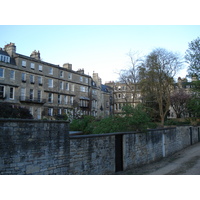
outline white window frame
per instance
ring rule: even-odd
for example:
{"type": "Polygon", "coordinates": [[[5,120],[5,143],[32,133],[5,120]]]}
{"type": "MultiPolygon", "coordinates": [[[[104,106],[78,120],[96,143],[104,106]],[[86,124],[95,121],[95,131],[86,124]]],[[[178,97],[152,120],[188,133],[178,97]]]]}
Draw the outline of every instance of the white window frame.
{"type": "Polygon", "coordinates": [[[2,86],[3,90],[2,94],[0,93],[2,96],[2,98],[5,98],[5,86],[1,85],[0,86],[1,88],[2,86]]]}
{"type": "Polygon", "coordinates": [[[26,61],[24,60],[22,60],[22,67],[26,67],[26,61]]]}
{"type": "Polygon", "coordinates": [[[11,80],[15,80],[15,70],[10,70],[10,78],[11,80]]]}
{"type": "Polygon", "coordinates": [[[73,96],[70,96],[70,104],[73,105],[73,96]]]}
{"type": "Polygon", "coordinates": [[[33,107],[29,107],[30,114],[33,115],[33,107]]]}
{"type": "Polygon", "coordinates": [[[53,116],[53,108],[48,108],[48,116],[53,116]]]}
{"type": "Polygon", "coordinates": [[[26,81],[26,73],[22,72],[22,81],[26,81]]]}
{"type": "Polygon", "coordinates": [[[21,100],[25,100],[26,96],[26,88],[21,88],[20,94],[21,96],[21,100]]]}
{"type": "Polygon", "coordinates": [[[68,76],[69,79],[72,79],[72,73],[69,73],[68,76]]]}
{"type": "Polygon", "coordinates": [[[2,69],[2,76],[0,73],[0,78],[4,78],[4,74],[5,72],[4,68],[0,68],[1,71],[2,69]]]}
{"type": "Polygon", "coordinates": [[[40,90],[38,90],[37,94],[37,98],[38,102],[41,102],[42,100],[42,91],[40,90]]]}
{"type": "Polygon", "coordinates": [[[15,92],[15,88],[13,87],[10,87],[9,90],[9,99],[14,100],[15,92]],[[12,94],[12,98],[11,95],[11,88],[13,89],[12,94]]]}
{"type": "Polygon", "coordinates": [[[69,83],[66,83],[66,91],[69,91],[69,83]]]}
{"type": "Polygon", "coordinates": [[[88,82],[88,78],[85,78],[85,83],[88,84],[89,80],[88,82]]]}
{"type": "Polygon", "coordinates": [[[58,108],[58,115],[61,115],[62,113],[62,109],[60,108],[58,108]]]}
{"type": "Polygon", "coordinates": [[[80,76],[80,82],[83,82],[83,78],[84,77],[80,76]]]}
{"type": "Polygon", "coordinates": [[[82,92],[86,92],[86,90],[85,86],[80,86],[80,91],[82,92]]]}
{"type": "Polygon", "coordinates": [[[58,104],[62,104],[62,95],[58,94],[58,104]]]}
{"type": "Polygon", "coordinates": [[[60,77],[62,77],[63,79],[64,75],[64,71],[61,70],[60,73],[60,77]]]}
{"type": "Polygon", "coordinates": [[[71,84],[71,91],[74,92],[74,84],[71,84]]]}
{"type": "Polygon", "coordinates": [[[38,68],[39,71],[43,71],[43,66],[41,65],[39,65],[38,68]]]}
{"type": "Polygon", "coordinates": [[[53,75],[53,68],[51,66],[49,69],[49,74],[53,75]]]}
{"type": "Polygon", "coordinates": [[[29,92],[29,98],[30,100],[34,100],[34,89],[30,89],[29,92]]]}
{"type": "Polygon", "coordinates": [[[38,84],[41,85],[43,84],[42,76],[38,76],[38,84]]]}
{"type": "Polygon", "coordinates": [[[48,93],[48,103],[53,103],[53,93],[48,93]],[[49,101],[50,100],[52,101],[49,101]]]}
{"type": "Polygon", "coordinates": [[[41,108],[38,108],[37,111],[37,119],[41,119],[41,108]]]}
{"type": "Polygon", "coordinates": [[[63,90],[63,82],[61,81],[59,86],[60,90],[63,90]]]}
{"type": "Polygon", "coordinates": [[[0,55],[0,61],[7,63],[10,63],[10,57],[4,55],[0,55]]]}
{"type": "Polygon", "coordinates": [[[33,63],[31,63],[30,66],[31,69],[35,69],[35,64],[33,63]]]}
{"type": "Polygon", "coordinates": [[[66,94],[64,97],[64,104],[68,104],[68,96],[66,94]]]}
{"type": "Polygon", "coordinates": [[[49,88],[53,88],[53,79],[48,79],[48,86],[49,88]]]}
{"type": "Polygon", "coordinates": [[[35,79],[34,75],[30,74],[30,83],[33,84],[35,83],[35,79]]]}

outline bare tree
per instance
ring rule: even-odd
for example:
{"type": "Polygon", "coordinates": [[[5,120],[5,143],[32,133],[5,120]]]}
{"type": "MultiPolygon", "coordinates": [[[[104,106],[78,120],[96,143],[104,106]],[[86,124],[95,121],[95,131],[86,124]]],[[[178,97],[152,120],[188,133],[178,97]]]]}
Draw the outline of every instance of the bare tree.
{"type": "Polygon", "coordinates": [[[175,112],[177,116],[177,118],[181,118],[181,115],[185,113],[187,110],[187,104],[191,98],[191,95],[185,92],[184,89],[177,89],[179,90],[175,90],[171,95],[170,98],[171,101],[171,105],[175,112]]]}
{"type": "MultiPolygon", "coordinates": [[[[127,55],[129,59],[129,65],[127,69],[122,69],[119,73],[119,80],[120,82],[125,84],[126,86],[126,93],[129,93],[125,96],[129,96],[128,94],[131,94],[132,98],[131,98],[133,103],[135,102],[136,96],[138,92],[137,89],[138,89],[139,75],[139,69],[142,63],[142,60],[138,52],[135,51],[135,52],[130,51],[127,55]]],[[[127,102],[128,99],[129,98],[125,98],[127,102]]]]}
{"type": "Polygon", "coordinates": [[[177,70],[181,67],[182,63],[180,59],[179,55],[161,48],[158,48],[154,50],[146,57],[143,68],[141,68],[141,75],[142,79],[140,85],[141,83],[142,94],[146,102],[147,101],[149,96],[151,97],[151,101],[153,100],[158,106],[159,114],[161,121],[161,126],[164,126],[164,120],[169,110],[171,93],[174,82],[173,78],[176,74],[177,70]]]}

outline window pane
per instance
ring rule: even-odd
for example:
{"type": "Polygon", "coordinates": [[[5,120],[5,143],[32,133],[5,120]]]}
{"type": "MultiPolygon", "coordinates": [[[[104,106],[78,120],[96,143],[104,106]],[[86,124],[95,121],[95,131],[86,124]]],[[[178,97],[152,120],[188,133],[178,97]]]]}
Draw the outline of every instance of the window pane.
{"type": "Polygon", "coordinates": [[[41,108],[38,108],[37,113],[37,119],[41,119],[41,108]]]}
{"type": "Polygon", "coordinates": [[[42,91],[38,90],[38,102],[42,101],[41,100],[41,92],[42,91]]]}
{"type": "Polygon", "coordinates": [[[66,89],[68,92],[69,88],[69,83],[66,83],[66,89]]]}
{"type": "Polygon", "coordinates": [[[71,85],[71,91],[74,91],[74,85],[71,85]]]}
{"type": "Polygon", "coordinates": [[[24,73],[22,73],[22,81],[26,81],[26,74],[24,73]]]}
{"type": "Polygon", "coordinates": [[[31,69],[34,69],[35,68],[35,64],[33,63],[31,63],[31,69]]]}
{"type": "Polygon", "coordinates": [[[15,72],[16,71],[12,70],[10,72],[10,79],[15,79],[15,72]]]}
{"type": "Polygon", "coordinates": [[[32,75],[30,75],[30,83],[34,83],[34,76],[32,75]]]}
{"type": "Polygon", "coordinates": [[[39,65],[39,71],[42,71],[43,70],[43,66],[41,65],[39,65]]]}
{"type": "Polygon", "coordinates": [[[48,86],[52,88],[53,86],[53,79],[49,79],[48,82],[48,86]]]}
{"type": "Polygon", "coordinates": [[[4,98],[4,86],[0,86],[0,99],[4,98]]]}
{"type": "Polygon", "coordinates": [[[30,100],[33,100],[33,89],[30,89],[30,100]]]}
{"type": "Polygon", "coordinates": [[[49,116],[53,116],[53,108],[48,108],[48,114],[49,116]]]}
{"type": "Polygon", "coordinates": [[[2,68],[0,68],[0,77],[3,78],[4,76],[4,69],[2,68]]]}
{"type": "Polygon", "coordinates": [[[64,99],[65,104],[69,103],[68,102],[68,96],[65,96],[64,99]]]}
{"type": "Polygon", "coordinates": [[[12,87],[10,87],[10,99],[14,99],[14,88],[12,87]]]}
{"type": "Polygon", "coordinates": [[[51,93],[49,93],[48,98],[48,102],[51,103],[53,102],[53,94],[51,93]]]}
{"type": "Polygon", "coordinates": [[[49,70],[49,74],[53,74],[53,68],[50,67],[49,70]]]}
{"type": "Polygon", "coordinates": [[[26,61],[22,61],[22,67],[26,67],[26,61]]]}
{"type": "Polygon", "coordinates": [[[39,76],[38,79],[38,84],[42,85],[42,77],[39,76]]]}
{"type": "Polygon", "coordinates": [[[25,88],[21,88],[21,100],[25,100],[25,88]]]}
{"type": "Polygon", "coordinates": [[[63,87],[63,82],[60,82],[60,88],[62,91],[63,87]]]}

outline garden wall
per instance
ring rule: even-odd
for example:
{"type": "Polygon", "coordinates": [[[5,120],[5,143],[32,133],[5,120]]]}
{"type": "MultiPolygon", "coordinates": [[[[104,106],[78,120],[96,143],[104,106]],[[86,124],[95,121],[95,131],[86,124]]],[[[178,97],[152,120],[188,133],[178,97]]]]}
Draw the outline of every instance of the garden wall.
{"type": "Polygon", "coordinates": [[[0,174],[68,174],[69,166],[69,142],[68,123],[60,121],[47,121],[25,120],[0,120],[0,174]]]}
{"type": "Polygon", "coordinates": [[[170,155],[191,145],[200,141],[199,127],[181,126],[183,127],[161,129],[149,130],[144,133],[136,133],[132,132],[126,133],[114,133],[98,135],[79,135],[69,136],[69,124],[63,121],[47,121],[25,120],[0,120],[0,174],[59,174],[63,175],[70,174],[70,175],[77,174],[112,174],[117,171],[125,170],[134,167],[144,165],[170,155]]]}
{"type": "Polygon", "coordinates": [[[84,136],[74,136],[70,137],[70,174],[107,174],[115,171],[115,135],[86,135],[84,136]]]}

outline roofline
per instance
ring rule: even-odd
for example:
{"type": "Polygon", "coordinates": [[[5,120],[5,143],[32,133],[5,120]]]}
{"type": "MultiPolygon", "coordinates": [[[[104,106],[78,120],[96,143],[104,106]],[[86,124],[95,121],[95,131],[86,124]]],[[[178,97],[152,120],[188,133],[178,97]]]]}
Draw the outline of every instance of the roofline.
{"type": "Polygon", "coordinates": [[[44,64],[57,68],[62,69],[66,71],[69,71],[70,73],[70,71],[76,74],[78,74],[89,78],[93,78],[89,75],[85,74],[80,74],[79,72],[65,68],[58,65],[52,64],[44,61],[38,60],[34,58],[27,56],[17,53],[16,53],[14,57],[14,58],[19,57],[25,58],[36,62],[44,64]]]}

